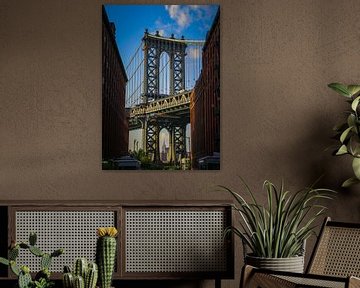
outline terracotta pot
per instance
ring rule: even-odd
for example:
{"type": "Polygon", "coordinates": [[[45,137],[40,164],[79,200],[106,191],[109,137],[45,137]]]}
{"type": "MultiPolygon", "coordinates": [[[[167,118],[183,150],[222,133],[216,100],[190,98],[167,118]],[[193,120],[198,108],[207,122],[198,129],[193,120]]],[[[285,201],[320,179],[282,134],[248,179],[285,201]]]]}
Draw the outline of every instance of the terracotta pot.
{"type": "Polygon", "coordinates": [[[252,266],[260,268],[273,270],[278,271],[282,271],[302,273],[304,272],[304,256],[298,256],[286,258],[269,258],[257,257],[249,255],[246,255],[245,259],[245,263],[252,266]]]}

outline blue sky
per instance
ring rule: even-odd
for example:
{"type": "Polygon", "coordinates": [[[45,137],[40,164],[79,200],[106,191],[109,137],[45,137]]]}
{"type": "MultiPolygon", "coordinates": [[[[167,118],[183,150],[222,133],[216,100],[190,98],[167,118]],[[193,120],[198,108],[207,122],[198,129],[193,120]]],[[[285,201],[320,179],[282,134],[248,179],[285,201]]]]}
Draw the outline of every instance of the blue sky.
{"type": "Polygon", "coordinates": [[[210,28],[219,6],[217,5],[130,5],[108,4],[105,8],[110,21],[115,23],[116,29],[116,40],[123,62],[126,67],[131,57],[139,46],[145,30],[148,29],[149,33],[154,33],[159,30],[160,35],[167,37],[173,33],[176,38],[180,38],[183,35],[185,39],[200,40],[204,40],[207,32],[210,28]]]}

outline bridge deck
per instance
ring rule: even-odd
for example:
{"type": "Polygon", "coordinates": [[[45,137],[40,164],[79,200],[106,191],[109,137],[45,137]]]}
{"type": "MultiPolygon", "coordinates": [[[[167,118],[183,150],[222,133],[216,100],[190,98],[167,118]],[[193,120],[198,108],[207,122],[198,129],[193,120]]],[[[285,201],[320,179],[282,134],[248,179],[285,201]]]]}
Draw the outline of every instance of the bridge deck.
{"type": "Polygon", "coordinates": [[[190,97],[192,90],[189,90],[179,94],[170,96],[153,101],[146,104],[141,104],[131,108],[130,113],[130,118],[138,116],[143,116],[148,114],[159,113],[164,113],[177,111],[182,110],[190,109],[190,97]]]}

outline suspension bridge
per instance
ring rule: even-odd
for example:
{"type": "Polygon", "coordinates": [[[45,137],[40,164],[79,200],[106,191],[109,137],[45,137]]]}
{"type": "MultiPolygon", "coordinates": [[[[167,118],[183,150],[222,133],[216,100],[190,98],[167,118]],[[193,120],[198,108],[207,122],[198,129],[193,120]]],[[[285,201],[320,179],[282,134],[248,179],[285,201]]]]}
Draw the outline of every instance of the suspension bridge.
{"type": "Polygon", "coordinates": [[[179,164],[180,159],[187,156],[189,151],[186,141],[190,139],[189,129],[190,119],[190,95],[202,70],[202,48],[205,41],[199,40],[189,40],[182,37],[178,39],[171,35],[171,37],[162,37],[158,32],[151,34],[146,30],[141,42],[125,68],[129,79],[126,88],[126,107],[129,112],[129,149],[133,151],[141,148],[150,156],[153,162],[161,162],[160,155],[160,133],[163,128],[167,130],[169,137],[169,163],[179,164]]]}

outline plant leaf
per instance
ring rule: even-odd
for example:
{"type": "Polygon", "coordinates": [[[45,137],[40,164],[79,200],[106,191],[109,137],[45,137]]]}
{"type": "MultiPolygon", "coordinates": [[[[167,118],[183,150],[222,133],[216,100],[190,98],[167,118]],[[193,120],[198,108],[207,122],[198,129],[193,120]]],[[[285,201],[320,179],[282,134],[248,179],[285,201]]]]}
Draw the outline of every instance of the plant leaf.
{"type": "Polygon", "coordinates": [[[5,258],[1,257],[0,258],[0,263],[5,265],[9,265],[9,260],[5,258]]]}
{"type": "Polygon", "coordinates": [[[354,85],[348,85],[347,88],[348,91],[351,96],[353,96],[360,92],[360,85],[356,85],[352,84],[354,85]]]}
{"type": "Polygon", "coordinates": [[[343,155],[348,153],[348,151],[346,145],[342,145],[338,150],[335,155],[343,155]]]}
{"type": "Polygon", "coordinates": [[[355,177],[353,177],[348,179],[342,183],[342,187],[347,188],[353,185],[358,184],[360,183],[360,180],[355,177]]]}
{"type": "Polygon", "coordinates": [[[327,85],[329,86],[328,87],[332,89],[338,93],[339,94],[346,97],[350,98],[351,96],[350,92],[348,90],[346,85],[339,83],[331,83],[327,85]]]}
{"type": "Polygon", "coordinates": [[[356,177],[356,178],[360,180],[360,158],[354,157],[353,161],[352,162],[352,166],[354,173],[356,177]]]}
{"type": "Polygon", "coordinates": [[[351,130],[352,130],[353,126],[349,127],[341,134],[340,139],[341,143],[345,143],[343,142],[347,139],[346,138],[351,130]]]}
{"type": "Polygon", "coordinates": [[[351,154],[355,157],[359,157],[360,155],[360,138],[356,135],[352,135],[348,143],[348,150],[350,150],[351,154]]]}
{"type": "Polygon", "coordinates": [[[360,100],[360,96],[356,97],[352,102],[351,107],[353,111],[356,111],[357,108],[360,100]]]}
{"type": "MultiPolygon", "coordinates": [[[[352,126],[355,128],[356,128],[356,117],[354,113],[350,113],[347,119],[347,123],[349,127],[352,126]]],[[[357,129],[355,129],[355,132],[357,132],[357,129]]]]}

